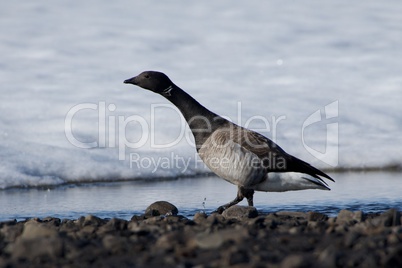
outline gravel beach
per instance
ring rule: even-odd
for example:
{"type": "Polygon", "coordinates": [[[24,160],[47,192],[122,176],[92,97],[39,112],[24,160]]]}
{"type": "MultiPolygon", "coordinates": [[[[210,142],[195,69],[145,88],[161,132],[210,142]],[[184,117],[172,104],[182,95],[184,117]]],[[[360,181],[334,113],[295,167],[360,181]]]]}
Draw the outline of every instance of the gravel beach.
{"type": "Polygon", "coordinates": [[[380,214],[366,214],[360,211],[341,210],[335,218],[316,212],[296,212],[282,211],[266,214],[260,213],[253,207],[234,206],[228,209],[222,214],[210,214],[198,213],[191,219],[182,216],[174,205],[161,201],[150,205],[143,215],[134,215],[130,221],[119,219],[103,219],[90,215],[73,220],[53,218],[36,218],[18,222],[17,221],[0,222],[0,267],[187,267],[402,267],[402,237],[401,214],[398,210],[392,209],[380,214]]]}

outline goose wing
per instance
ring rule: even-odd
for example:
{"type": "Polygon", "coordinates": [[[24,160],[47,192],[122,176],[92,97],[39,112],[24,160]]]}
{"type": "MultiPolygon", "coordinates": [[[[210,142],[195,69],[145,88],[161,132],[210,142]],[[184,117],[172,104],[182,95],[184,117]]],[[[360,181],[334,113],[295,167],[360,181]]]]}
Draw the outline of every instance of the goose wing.
{"type": "Polygon", "coordinates": [[[250,186],[255,185],[265,180],[267,172],[263,166],[260,158],[257,154],[249,150],[242,145],[240,140],[233,136],[233,132],[225,128],[220,128],[215,131],[203,142],[198,151],[200,157],[207,166],[216,174],[222,178],[236,185],[247,187],[250,186]]]}
{"type": "Polygon", "coordinates": [[[326,184],[324,180],[321,177],[334,181],[330,176],[300,159],[293,156],[285,152],[282,148],[266,137],[256,132],[240,127],[237,128],[241,128],[234,132],[235,134],[235,142],[239,143],[242,147],[258,156],[262,161],[267,172],[298,172],[307,174],[326,184]]]}
{"type": "Polygon", "coordinates": [[[228,127],[218,129],[211,134],[205,141],[200,148],[198,152],[201,158],[210,169],[219,176],[228,181],[234,184],[246,187],[256,185],[267,179],[266,175],[271,172],[279,173],[286,172],[294,172],[307,174],[318,180],[317,184],[326,183],[320,176],[332,180],[328,175],[305,162],[288,154],[280,147],[272,141],[264,136],[258,133],[233,124],[228,127]]]}

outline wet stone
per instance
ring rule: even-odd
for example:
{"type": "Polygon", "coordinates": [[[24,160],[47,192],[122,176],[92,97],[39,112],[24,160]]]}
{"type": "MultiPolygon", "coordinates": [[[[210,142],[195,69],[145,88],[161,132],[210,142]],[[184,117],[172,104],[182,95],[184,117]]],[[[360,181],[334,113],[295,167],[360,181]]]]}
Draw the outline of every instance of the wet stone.
{"type": "Polygon", "coordinates": [[[103,225],[105,221],[102,219],[93,215],[86,215],[82,222],[83,226],[87,226],[89,225],[97,227],[103,225]]]}
{"type": "Polygon", "coordinates": [[[11,247],[7,248],[8,252],[11,253],[13,259],[22,259],[33,260],[39,258],[47,259],[45,258],[55,259],[63,255],[63,244],[62,240],[58,237],[38,237],[40,238],[21,239],[17,240],[11,247]]]}
{"type": "Polygon", "coordinates": [[[171,216],[167,216],[163,218],[163,222],[164,221],[168,223],[187,222],[189,221],[189,220],[183,216],[179,215],[180,216],[176,216],[170,215],[171,216]]]}
{"type": "Polygon", "coordinates": [[[249,235],[245,229],[238,230],[228,229],[226,230],[220,230],[213,233],[202,233],[197,235],[196,238],[196,243],[200,248],[207,249],[214,249],[218,248],[226,242],[229,241],[239,242],[240,241],[249,235]]]}
{"type": "Polygon", "coordinates": [[[383,227],[396,226],[401,225],[401,223],[400,219],[401,215],[400,212],[395,209],[391,209],[387,211],[374,218],[368,220],[368,225],[370,225],[374,227],[383,227]]]}
{"type": "Polygon", "coordinates": [[[135,222],[143,221],[143,220],[147,218],[143,215],[133,215],[130,221],[135,222]]]}
{"type": "Polygon", "coordinates": [[[356,232],[352,231],[351,231],[346,234],[345,233],[344,240],[344,245],[347,247],[353,247],[356,243],[360,236],[360,234],[356,232]]]}
{"type": "Polygon", "coordinates": [[[282,224],[282,223],[279,218],[274,215],[275,214],[271,214],[267,216],[266,216],[264,220],[264,225],[268,228],[273,229],[277,228],[278,225],[282,224]]]}
{"type": "Polygon", "coordinates": [[[313,212],[311,211],[307,213],[307,220],[310,221],[316,222],[319,221],[326,221],[328,220],[328,216],[322,213],[317,212],[313,212]]]}
{"type": "Polygon", "coordinates": [[[227,219],[235,219],[240,220],[245,219],[254,218],[258,216],[258,212],[256,208],[255,207],[247,206],[242,206],[236,205],[230,207],[223,211],[222,216],[227,219]]]}
{"type": "Polygon", "coordinates": [[[163,221],[165,217],[161,216],[156,216],[148,218],[141,222],[144,224],[149,224],[154,225],[158,223],[163,221]]]}
{"type": "Polygon", "coordinates": [[[288,234],[293,234],[293,235],[297,234],[301,234],[304,230],[304,227],[302,226],[299,226],[295,227],[291,227],[288,232],[290,233],[288,234]]]}
{"type": "Polygon", "coordinates": [[[355,223],[363,221],[363,219],[364,215],[362,211],[357,211],[355,212],[347,210],[341,210],[338,215],[336,219],[336,223],[341,224],[353,225],[355,223]]]}
{"type": "Polygon", "coordinates": [[[307,213],[302,212],[286,211],[277,211],[279,212],[275,212],[274,215],[278,216],[283,219],[287,219],[291,218],[296,219],[307,219],[307,213]]]}
{"type": "Polygon", "coordinates": [[[206,222],[211,226],[217,225],[220,224],[225,223],[226,218],[222,215],[217,213],[214,213],[207,217],[206,222]]]}
{"type": "Polygon", "coordinates": [[[400,243],[401,241],[402,243],[402,236],[398,236],[397,234],[390,234],[387,238],[387,242],[390,244],[395,244],[395,245],[400,243]]]}
{"type": "Polygon", "coordinates": [[[248,251],[247,253],[247,250],[241,249],[237,249],[233,251],[229,251],[226,255],[226,260],[225,262],[229,265],[236,265],[249,263],[250,259],[250,255],[248,251]]]}
{"type": "Polygon", "coordinates": [[[307,224],[308,229],[310,232],[317,233],[325,233],[329,225],[326,221],[309,221],[307,224]]]}
{"type": "Polygon", "coordinates": [[[112,253],[124,252],[127,248],[128,243],[128,239],[124,237],[109,235],[105,235],[107,236],[103,237],[102,242],[103,247],[108,251],[112,253]]]}
{"type": "Polygon", "coordinates": [[[4,227],[5,226],[10,226],[18,224],[16,223],[18,222],[14,219],[15,220],[10,220],[2,222],[0,222],[0,229],[4,227]]]}
{"type": "Polygon", "coordinates": [[[202,212],[198,212],[194,215],[193,219],[195,223],[196,222],[197,224],[205,222],[207,217],[207,214],[202,212]]]}
{"type": "Polygon", "coordinates": [[[127,228],[128,222],[125,220],[114,218],[113,218],[107,222],[104,226],[107,226],[117,231],[122,230],[126,230],[127,228]]]}
{"type": "Polygon", "coordinates": [[[384,261],[384,267],[401,267],[402,263],[402,245],[399,245],[399,246],[391,250],[390,251],[388,255],[386,257],[384,261]]]}
{"type": "Polygon", "coordinates": [[[58,236],[58,233],[56,229],[47,227],[44,225],[38,222],[34,221],[29,221],[25,223],[23,231],[20,237],[22,239],[33,239],[45,237],[54,237],[58,236]]]}
{"type": "Polygon", "coordinates": [[[170,203],[166,201],[158,201],[156,202],[155,202],[146,208],[145,213],[146,216],[150,216],[169,215],[176,215],[178,214],[178,210],[177,207],[170,203]]]}
{"type": "Polygon", "coordinates": [[[298,268],[307,267],[305,268],[311,267],[310,257],[306,255],[296,254],[295,255],[291,255],[286,257],[281,263],[280,267],[283,268],[298,268]]]}
{"type": "Polygon", "coordinates": [[[18,224],[12,225],[5,224],[0,230],[0,237],[5,240],[3,241],[10,242],[15,241],[17,237],[21,235],[23,231],[24,227],[22,224],[18,224]]]}
{"type": "Polygon", "coordinates": [[[61,222],[61,220],[59,218],[47,217],[41,220],[43,221],[41,222],[46,223],[46,225],[52,226],[56,226],[56,227],[60,226],[61,222]]]}
{"type": "Polygon", "coordinates": [[[326,267],[330,268],[334,267],[334,268],[339,266],[338,264],[340,256],[340,252],[339,251],[334,245],[330,244],[325,248],[321,250],[317,250],[316,253],[318,256],[318,264],[320,264],[316,267],[326,267]]]}

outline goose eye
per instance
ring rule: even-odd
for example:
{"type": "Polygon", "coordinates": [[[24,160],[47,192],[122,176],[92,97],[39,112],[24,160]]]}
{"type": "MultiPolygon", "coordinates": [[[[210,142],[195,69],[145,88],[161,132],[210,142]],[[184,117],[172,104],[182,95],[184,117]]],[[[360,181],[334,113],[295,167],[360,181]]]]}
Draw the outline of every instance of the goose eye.
{"type": "Polygon", "coordinates": [[[145,74],[145,78],[149,79],[147,78],[151,77],[147,74],[146,76],[145,74]]]}

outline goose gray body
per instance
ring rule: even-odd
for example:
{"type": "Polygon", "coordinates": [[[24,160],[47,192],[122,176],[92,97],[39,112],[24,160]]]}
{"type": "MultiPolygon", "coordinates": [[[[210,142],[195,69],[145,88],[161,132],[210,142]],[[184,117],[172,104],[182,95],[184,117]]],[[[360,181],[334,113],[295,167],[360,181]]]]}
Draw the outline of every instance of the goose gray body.
{"type": "Polygon", "coordinates": [[[216,174],[227,181],[238,186],[238,194],[234,200],[218,208],[219,212],[241,201],[244,197],[248,199],[248,204],[252,206],[254,190],[270,192],[278,192],[294,190],[313,189],[330,190],[323,178],[333,181],[328,175],[305,162],[288,154],[276,144],[264,136],[256,132],[249,130],[230,122],[205,108],[188,94],[178,87],[163,73],[152,71],[146,71],[132,78],[125,80],[124,83],[133,84],[160,94],[173,103],[181,112],[188,123],[195,139],[196,149],[203,162],[216,174]]]}

